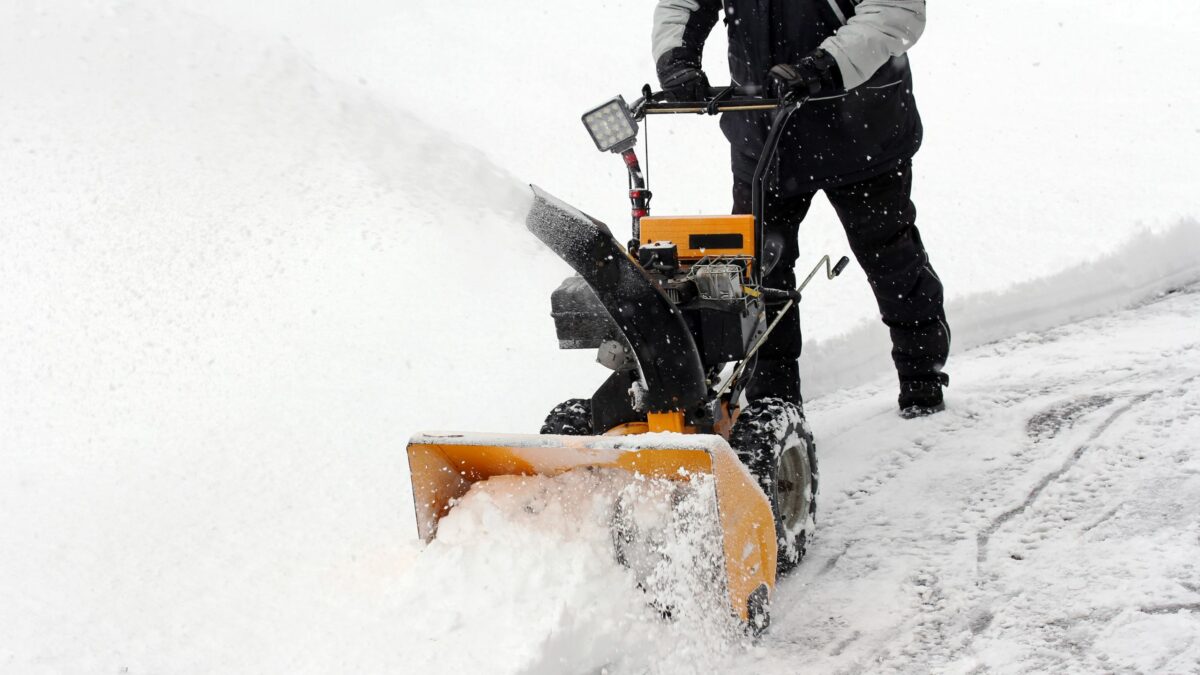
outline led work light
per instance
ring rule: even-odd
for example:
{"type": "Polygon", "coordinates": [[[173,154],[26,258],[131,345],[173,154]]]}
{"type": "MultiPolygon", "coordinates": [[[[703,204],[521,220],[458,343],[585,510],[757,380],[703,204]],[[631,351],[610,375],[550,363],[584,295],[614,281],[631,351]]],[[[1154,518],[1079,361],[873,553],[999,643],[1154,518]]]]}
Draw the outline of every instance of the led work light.
{"type": "Polygon", "coordinates": [[[620,153],[633,147],[636,143],[638,128],[623,97],[619,96],[584,114],[582,120],[597,147],[601,151],[609,151],[620,153]]]}

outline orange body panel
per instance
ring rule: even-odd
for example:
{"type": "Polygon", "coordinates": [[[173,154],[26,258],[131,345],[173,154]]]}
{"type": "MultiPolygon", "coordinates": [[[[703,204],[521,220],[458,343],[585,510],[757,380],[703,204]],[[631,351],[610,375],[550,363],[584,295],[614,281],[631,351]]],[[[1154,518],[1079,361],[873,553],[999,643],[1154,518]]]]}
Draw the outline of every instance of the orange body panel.
{"type": "Polygon", "coordinates": [[[712,474],[715,479],[718,515],[722,529],[726,587],[732,612],[744,621],[749,619],[747,601],[753,591],[764,584],[770,592],[774,590],[777,552],[773,516],[766,496],[741,464],[725,440],[715,436],[679,435],[677,443],[672,437],[657,437],[641,446],[636,435],[586,436],[432,434],[415,436],[407,447],[419,536],[427,542],[435,538],[438,522],[474,483],[499,475],[558,475],[579,467],[615,468],[650,477],[681,481],[698,474],[712,474]]]}
{"type": "Polygon", "coordinates": [[[640,220],[640,243],[647,244],[658,241],[669,241],[677,246],[679,259],[692,262],[706,256],[755,256],[755,234],[754,217],[750,215],[719,215],[715,216],[663,216],[645,217],[640,220]],[[721,235],[729,235],[729,244],[740,241],[740,245],[721,247],[703,244],[712,242],[725,243],[720,239],[721,235]]]}
{"type": "Polygon", "coordinates": [[[685,433],[685,415],[681,412],[654,413],[652,412],[647,415],[647,422],[648,430],[655,433],[661,432],[685,433]]]}
{"type": "Polygon", "coordinates": [[[731,411],[728,402],[722,401],[719,406],[717,418],[714,424],[714,433],[728,440],[737,415],[740,411],[736,407],[731,411]]]}
{"type": "Polygon", "coordinates": [[[724,534],[724,549],[728,594],[734,610],[743,621],[749,621],[748,597],[760,586],[766,585],[769,595],[774,595],[778,554],[774,517],[769,501],[733,451],[729,450],[713,456],[713,471],[718,489],[718,505],[721,528],[724,534]]]}
{"type": "Polygon", "coordinates": [[[604,433],[605,436],[625,436],[649,433],[649,425],[645,422],[632,422],[617,426],[604,433]]]}

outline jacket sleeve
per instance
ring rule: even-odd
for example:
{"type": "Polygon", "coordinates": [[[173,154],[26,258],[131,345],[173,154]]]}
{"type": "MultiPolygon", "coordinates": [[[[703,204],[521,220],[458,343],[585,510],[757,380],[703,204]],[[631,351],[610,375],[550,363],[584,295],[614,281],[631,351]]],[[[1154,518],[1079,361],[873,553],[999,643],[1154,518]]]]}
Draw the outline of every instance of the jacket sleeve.
{"type": "Polygon", "coordinates": [[[701,64],[704,43],[719,17],[722,7],[721,0],[658,0],[653,19],[652,50],[656,66],[661,74],[664,65],[679,62],[686,62],[698,68],[701,64]]]}
{"type": "Polygon", "coordinates": [[[844,26],[822,43],[821,47],[836,59],[846,89],[851,89],[865,82],[885,63],[892,57],[902,55],[915,44],[923,32],[926,21],[926,0],[861,0],[844,26]]]}

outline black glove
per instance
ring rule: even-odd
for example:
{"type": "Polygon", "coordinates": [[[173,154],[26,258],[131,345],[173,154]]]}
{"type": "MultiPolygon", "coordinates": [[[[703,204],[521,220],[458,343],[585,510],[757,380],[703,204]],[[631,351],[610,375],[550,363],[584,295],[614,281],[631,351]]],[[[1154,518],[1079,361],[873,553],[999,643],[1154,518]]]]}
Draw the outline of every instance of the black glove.
{"type": "Polygon", "coordinates": [[[659,67],[659,78],[666,100],[674,102],[685,101],[685,102],[702,101],[706,98],[710,87],[707,77],[701,69],[690,63],[679,62],[659,67]]]}
{"type": "Polygon", "coordinates": [[[771,68],[768,74],[769,86],[774,97],[796,99],[839,90],[843,88],[841,74],[835,58],[827,52],[818,48],[806,56],[797,65],[779,64],[771,68]]]}

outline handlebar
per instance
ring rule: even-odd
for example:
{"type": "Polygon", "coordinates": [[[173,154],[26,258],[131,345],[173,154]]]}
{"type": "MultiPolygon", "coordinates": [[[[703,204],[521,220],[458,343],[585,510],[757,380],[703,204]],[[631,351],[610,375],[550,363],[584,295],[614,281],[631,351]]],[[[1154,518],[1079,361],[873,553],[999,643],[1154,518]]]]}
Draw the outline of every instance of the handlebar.
{"type": "Polygon", "coordinates": [[[642,91],[643,96],[631,105],[631,111],[635,119],[640,120],[651,114],[705,114],[712,115],[728,112],[761,111],[775,110],[788,101],[781,99],[762,97],[763,88],[755,86],[741,87],[737,86],[717,87],[710,87],[704,101],[666,101],[665,92],[653,92],[647,84],[642,91]]]}

